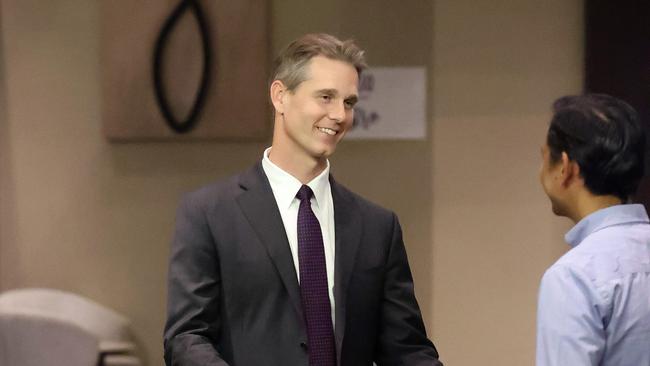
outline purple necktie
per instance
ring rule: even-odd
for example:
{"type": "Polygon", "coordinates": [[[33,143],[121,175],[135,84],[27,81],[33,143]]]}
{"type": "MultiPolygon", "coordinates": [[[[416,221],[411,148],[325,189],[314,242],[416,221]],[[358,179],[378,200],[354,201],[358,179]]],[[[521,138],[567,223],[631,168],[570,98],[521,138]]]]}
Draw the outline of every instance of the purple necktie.
{"type": "Polygon", "coordinates": [[[311,208],[311,198],[314,192],[304,184],[296,195],[300,202],[298,216],[297,227],[300,287],[301,299],[307,327],[309,362],[309,366],[335,366],[335,347],[330,305],[324,248],[322,234],[319,222],[311,208]]]}

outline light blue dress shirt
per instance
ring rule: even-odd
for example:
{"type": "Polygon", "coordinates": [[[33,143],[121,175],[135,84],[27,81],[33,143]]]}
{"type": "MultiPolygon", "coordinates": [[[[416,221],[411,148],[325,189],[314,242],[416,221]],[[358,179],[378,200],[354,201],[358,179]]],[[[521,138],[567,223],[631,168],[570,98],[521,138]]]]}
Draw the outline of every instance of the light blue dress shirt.
{"type": "Polygon", "coordinates": [[[566,234],[565,240],[573,247],[546,271],[542,279],[539,294],[537,326],[537,366],[581,366],[585,365],[614,366],[650,366],[650,225],[647,213],[642,205],[628,204],[609,207],[595,212],[584,218],[566,234]]]}

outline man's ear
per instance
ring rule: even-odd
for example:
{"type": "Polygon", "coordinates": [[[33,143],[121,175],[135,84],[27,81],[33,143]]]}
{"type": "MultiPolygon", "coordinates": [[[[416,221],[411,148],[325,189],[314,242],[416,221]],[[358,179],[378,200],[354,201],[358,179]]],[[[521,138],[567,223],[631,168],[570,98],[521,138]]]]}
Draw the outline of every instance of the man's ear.
{"type": "Polygon", "coordinates": [[[286,87],[282,81],[278,80],[274,80],[270,87],[270,98],[276,111],[281,114],[285,113],[284,112],[284,102],[285,94],[288,92],[286,87]]]}
{"type": "Polygon", "coordinates": [[[582,180],[580,172],[580,167],[576,161],[569,159],[567,152],[562,152],[561,162],[562,166],[561,171],[561,182],[564,187],[567,187],[571,184],[582,180]]]}

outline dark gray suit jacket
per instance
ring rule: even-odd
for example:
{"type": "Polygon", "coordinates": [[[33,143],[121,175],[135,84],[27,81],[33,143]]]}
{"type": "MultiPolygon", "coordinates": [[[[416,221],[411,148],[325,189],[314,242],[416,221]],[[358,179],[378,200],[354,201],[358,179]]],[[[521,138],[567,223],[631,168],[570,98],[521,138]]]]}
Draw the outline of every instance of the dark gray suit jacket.
{"type": "MultiPolygon", "coordinates": [[[[260,163],[251,169],[228,180],[205,187],[186,196],[178,210],[175,236],[172,244],[168,283],[168,315],[164,338],[166,365],[171,366],[308,366],[308,346],[296,272],[282,220],[269,184],[260,163]]],[[[414,295],[412,278],[398,221],[394,214],[359,197],[331,179],[335,219],[335,335],[338,366],[391,365],[428,366],[439,365],[437,350],[427,338],[420,312],[414,295]]]]}

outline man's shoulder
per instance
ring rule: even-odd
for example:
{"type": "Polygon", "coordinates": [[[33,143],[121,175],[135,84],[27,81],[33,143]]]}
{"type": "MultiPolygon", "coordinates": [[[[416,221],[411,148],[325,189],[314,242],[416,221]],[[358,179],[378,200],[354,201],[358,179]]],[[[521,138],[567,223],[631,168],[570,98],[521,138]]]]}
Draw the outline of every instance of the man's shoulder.
{"type": "Polygon", "coordinates": [[[648,259],[647,250],[650,245],[650,225],[642,225],[611,227],[601,229],[589,235],[578,245],[570,250],[557,260],[548,270],[550,277],[559,275],[585,278],[597,285],[607,282],[625,275],[631,271],[641,267],[650,268],[642,263],[648,259]]]}
{"type": "Polygon", "coordinates": [[[565,277],[580,278],[584,280],[594,280],[594,263],[599,255],[594,249],[592,243],[584,240],[577,246],[572,248],[558,259],[556,262],[547,269],[544,277],[565,277]]]}
{"type": "Polygon", "coordinates": [[[627,223],[607,226],[595,231],[586,237],[580,245],[590,250],[616,250],[621,248],[616,243],[626,244],[632,242],[650,244],[650,224],[643,222],[627,223]]]}
{"type": "Polygon", "coordinates": [[[650,244],[650,226],[646,223],[634,223],[630,224],[608,226],[595,231],[584,238],[579,244],[564,255],[560,260],[563,261],[571,261],[580,260],[584,258],[601,258],[610,259],[630,252],[634,252],[641,249],[642,253],[650,244]]]}
{"type": "Polygon", "coordinates": [[[338,195],[345,201],[353,203],[364,216],[370,216],[379,218],[390,219],[396,216],[394,212],[374,202],[351,190],[338,182],[332,181],[332,192],[334,197],[338,195]]]}
{"type": "Polygon", "coordinates": [[[197,188],[184,194],[185,199],[206,202],[221,198],[225,196],[229,196],[237,190],[238,186],[238,179],[239,175],[233,175],[226,178],[223,178],[204,185],[197,188]]]}
{"type": "Polygon", "coordinates": [[[257,167],[255,166],[240,172],[217,180],[199,187],[184,194],[182,200],[186,205],[207,207],[217,205],[225,201],[231,201],[243,192],[241,184],[243,178],[251,175],[257,167]]]}

